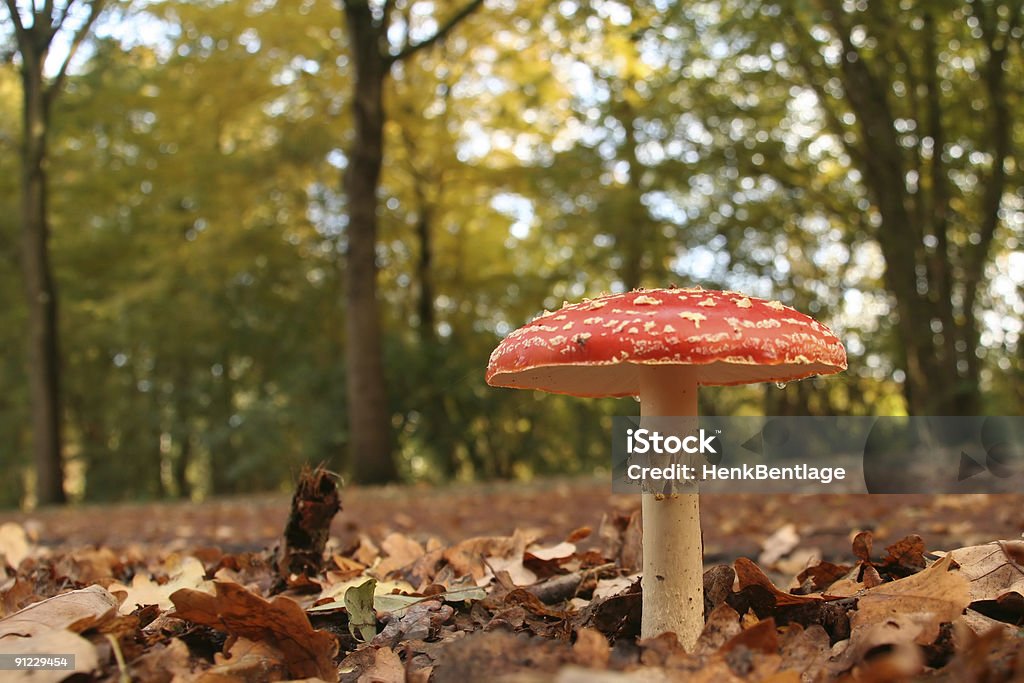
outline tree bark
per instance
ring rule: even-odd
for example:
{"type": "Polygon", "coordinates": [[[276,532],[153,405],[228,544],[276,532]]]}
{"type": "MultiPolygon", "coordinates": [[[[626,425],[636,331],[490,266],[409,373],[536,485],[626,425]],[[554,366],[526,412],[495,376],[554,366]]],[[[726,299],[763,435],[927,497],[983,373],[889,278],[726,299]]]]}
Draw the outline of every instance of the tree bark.
{"type": "MultiPolygon", "coordinates": [[[[976,415],[981,406],[978,320],[975,312],[977,292],[984,286],[984,267],[988,260],[1007,180],[1004,163],[1011,152],[1012,115],[1007,105],[1003,77],[1012,33],[1020,20],[1021,2],[1009,3],[1006,26],[995,22],[983,2],[971,5],[978,18],[987,58],[982,70],[991,119],[987,146],[993,160],[991,170],[979,185],[983,187],[972,244],[957,247],[951,233],[964,227],[964,218],[952,202],[948,167],[944,158],[946,136],[935,17],[924,12],[919,64],[914,64],[896,36],[872,54],[858,49],[852,39],[851,19],[837,0],[823,0],[827,18],[844,49],[839,74],[847,102],[856,117],[858,143],[847,143],[847,150],[860,168],[867,191],[881,218],[875,235],[887,264],[883,282],[895,300],[896,324],[906,375],[905,394],[911,414],[976,415]],[[903,78],[910,81],[909,98],[921,97],[921,103],[911,102],[911,115],[919,121],[924,137],[930,138],[934,152],[925,154],[920,142],[912,152],[904,149],[894,125],[892,64],[904,63],[903,78]],[[917,171],[919,187],[908,187],[907,169],[917,171]]],[[[834,133],[842,140],[845,133],[834,112],[828,111],[828,96],[819,85],[816,89],[834,133]]],[[[891,25],[881,4],[871,4],[881,26],[891,25]]],[[[820,76],[806,58],[800,64],[813,81],[820,76]]],[[[808,30],[797,28],[804,37],[808,30]]]]}
{"type": "Polygon", "coordinates": [[[66,498],[63,486],[62,443],[60,411],[59,352],[59,335],[57,321],[57,297],[49,255],[49,229],[47,213],[47,188],[46,163],[49,110],[47,91],[43,78],[43,62],[45,55],[22,50],[23,116],[23,137],[21,178],[22,266],[29,324],[28,374],[32,415],[33,451],[37,476],[36,497],[40,504],[64,503],[66,498]]]}
{"type": "Polygon", "coordinates": [[[23,115],[20,218],[22,223],[22,269],[28,313],[28,376],[31,405],[34,461],[37,475],[36,498],[40,504],[58,504],[66,501],[63,483],[58,314],[58,298],[49,257],[49,226],[47,212],[47,142],[52,105],[61,88],[71,61],[104,7],[103,0],[89,2],[85,21],[71,33],[68,51],[50,83],[44,76],[44,66],[53,40],[70,14],[73,0],[58,8],[50,1],[38,8],[30,2],[32,24],[25,24],[15,0],[5,0],[21,61],[20,73],[23,87],[23,115]]]}
{"type": "Polygon", "coordinates": [[[392,2],[384,2],[377,18],[366,0],[344,0],[344,8],[355,75],[352,101],[354,116],[354,141],[349,151],[348,164],[343,177],[343,188],[348,204],[346,288],[346,354],[349,439],[352,469],[356,480],[362,483],[384,483],[397,478],[382,349],[383,339],[377,289],[376,247],[378,228],[378,188],[384,152],[383,133],[386,115],[383,103],[383,90],[392,65],[439,41],[482,4],[482,0],[472,0],[458,11],[431,36],[421,41],[407,44],[394,55],[389,53],[387,40],[392,2]]]}
{"type": "Polygon", "coordinates": [[[350,449],[355,479],[362,483],[382,483],[395,480],[397,472],[392,453],[389,404],[383,364],[381,322],[377,294],[377,266],[376,261],[378,189],[383,156],[383,129],[384,125],[383,88],[389,67],[380,48],[383,37],[367,2],[345,2],[355,77],[353,104],[355,131],[343,182],[348,208],[346,288],[346,342],[348,413],[350,429],[350,449]]]}

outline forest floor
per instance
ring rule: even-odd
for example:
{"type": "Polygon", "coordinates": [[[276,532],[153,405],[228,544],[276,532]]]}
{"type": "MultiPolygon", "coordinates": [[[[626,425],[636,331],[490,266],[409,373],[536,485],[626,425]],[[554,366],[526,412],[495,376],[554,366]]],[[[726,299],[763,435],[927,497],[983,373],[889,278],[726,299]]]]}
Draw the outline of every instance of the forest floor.
{"type": "MultiPolygon", "coordinates": [[[[273,555],[289,516],[290,496],[241,497],[193,503],[126,504],[0,513],[0,549],[8,567],[0,572],[0,653],[22,651],[7,645],[25,636],[24,615],[49,623],[19,644],[79,653],[76,669],[106,680],[279,680],[291,678],[439,681],[504,676],[522,681],[632,680],[800,680],[788,675],[802,669],[821,679],[893,680],[902,677],[1009,680],[1024,673],[1019,625],[1024,619],[1024,507],[1017,496],[817,495],[813,496],[703,495],[702,506],[706,569],[727,564],[726,574],[706,575],[708,625],[695,650],[687,652],[664,640],[636,641],[639,588],[634,582],[639,550],[637,496],[612,495],[604,479],[560,479],[521,483],[343,489],[327,543],[328,564],[284,581],[278,574],[281,555],[273,555]],[[369,632],[359,631],[351,588],[371,577],[378,581],[369,632]],[[404,604],[382,608],[385,593],[403,593],[404,604]],[[557,586],[575,580],[570,592],[561,595],[557,586]],[[950,562],[932,551],[956,551],[950,562]]],[[[53,674],[24,680],[61,680],[68,672],[53,674]]]]}

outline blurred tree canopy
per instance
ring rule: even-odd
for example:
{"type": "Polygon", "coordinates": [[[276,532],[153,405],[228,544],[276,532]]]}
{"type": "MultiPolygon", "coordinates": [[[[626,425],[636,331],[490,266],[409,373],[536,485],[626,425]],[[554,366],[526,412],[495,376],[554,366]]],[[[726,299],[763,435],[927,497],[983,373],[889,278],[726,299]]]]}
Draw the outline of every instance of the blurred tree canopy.
{"type": "MultiPolygon", "coordinates": [[[[840,378],[705,391],[701,409],[722,413],[827,414],[1019,414],[1024,407],[1024,173],[1024,27],[1022,0],[902,0],[898,5],[854,0],[524,2],[488,0],[440,39],[393,62],[381,93],[385,111],[373,250],[386,414],[398,476],[429,481],[587,472],[606,465],[610,416],[636,412],[630,400],[588,400],[487,388],[482,379],[488,356],[502,336],[540,312],[568,301],[637,286],[700,285],[777,298],[834,326],[850,350],[850,371],[840,378]]],[[[306,462],[324,462],[344,473],[359,472],[346,390],[348,349],[351,184],[342,185],[355,140],[352,27],[336,2],[172,0],[121,7],[95,24],[51,108],[48,161],[52,264],[59,299],[64,485],[72,499],[106,500],[226,494],[280,488],[306,462]]],[[[23,504],[34,495],[27,303],[21,279],[20,163],[23,89],[13,27],[0,17],[0,195],[0,468],[0,505],[23,504]]],[[[390,17],[379,54],[394,54],[439,32],[467,3],[390,0],[365,6],[375,21],[390,17]]]]}

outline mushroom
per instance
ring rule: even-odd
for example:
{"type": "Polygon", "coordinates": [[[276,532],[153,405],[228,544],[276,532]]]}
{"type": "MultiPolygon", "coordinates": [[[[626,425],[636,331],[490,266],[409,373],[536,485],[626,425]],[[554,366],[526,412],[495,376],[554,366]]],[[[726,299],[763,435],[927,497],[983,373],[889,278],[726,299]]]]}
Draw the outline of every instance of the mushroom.
{"type": "MultiPolygon", "coordinates": [[[[819,322],[783,304],[727,291],[711,291],[698,288],[639,290],[567,304],[557,311],[547,312],[507,336],[491,354],[486,375],[488,385],[538,390],[584,397],[639,397],[642,419],[659,416],[697,417],[697,388],[701,385],[731,385],[769,381],[784,382],[841,371],[847,367],[845,348],[835,334],[819,322]]],[[[683,646],[691,650],[703,627],[703,563],[697,492],[696,493],[642,494],[643,549],[643,609],[641,637],[646,638],[673,631],[683,646]]]]}

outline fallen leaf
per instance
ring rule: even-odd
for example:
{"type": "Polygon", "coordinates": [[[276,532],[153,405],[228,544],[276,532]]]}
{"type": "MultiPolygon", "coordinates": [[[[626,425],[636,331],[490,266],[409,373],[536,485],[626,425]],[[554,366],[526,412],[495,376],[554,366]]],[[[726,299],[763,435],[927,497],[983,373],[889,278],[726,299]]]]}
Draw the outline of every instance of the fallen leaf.
{"type": "Polygon", "coordinates": [[[30,605],[7,617],[0,619],[0,638],[22,634],[32,635],[45,630],[64,629],[75,632],[80,632],[97,626],[111,619],[115,615],[118,605],[116,598],[101,586],[95,585],[83,589],[71,591],[30,605]]]}
{"type": "Polygon", "coordinates": [[[909,535],[886,548],[888,555],[884,562],[885,565],[892,565],[916,572],[925,568],[927,563],[924,556],[925,546],[923,539],[917,535],[909,535]]]}
{"type": "Polygon", "coordinates": [[[1011,592],[1024,595],[1024,541],[996,541],[988,544],[960,548],[949,552],[948,556],[961,566],[952,572],[962,576],[970,582],[970,596],[972,602],[992,600],[997,600],[1011,592]]]}
{"type": "Polygon", "coordinates": [[[854,554],[861,561],[865,563],[871,563],[870,556],[873,543],[873,534],[869,531],[863,531],[856,534],[852,542],[852,549],[854,554]]]}
{"type": "Polygon", "coordinates": [[[887,662],[871,662],[880,671],[900,671],[902,676],[914,673],[923,665],[923,656],[918,646],[931,645],[939,637],[941,624],[958,620],[970,601],[968,581],[962,576],[950,571],[951,558],[946,556],[922,572],[866,590],[858,599],[857,608],[851,616],[851,634],[847,648],[830,664],[829,671],[834,674],[842,673],[861,663],[870,652],[880,647],[888,648],[887,662]]]}
{"type": "Polygon", "coordinates": [[[579,664],[596,668],[603,668],[607,666],[610,655],[610,649],[609,644],[605,636],[595,629],[583,627],[576,632],[576,641],[573,646],[573,653],[576,660],[579,664]]]}
{"type": "Polygon", "coordinates": [[[374,609],[374,591],[376,583],[375,579],[369,579],[358,586],[353,586],[347,589],[344,596],[344,603],[348,616],[348,628],[353,638],[361,642],[369,642],[376,634],[376,615],[374,609]]]}
{"type": "Polygon", "coordinates": [[[526,550],[526,555],[543,561],[547,561],[568,558],[572,556],[576,550],[576,545],[570,542],[563,542],[549,546],[541,546],[534,544],[529,546],[526,550]]]}
{"type": "Polygon", "coordinates": [[[859,598],[857,609],[851,617],[851,626],[855,632],[858,628],[892,620],[895,616],[918,625],[921,629],[913,637],[914,642],[923,645],[932,643],[938,635],[939,625],[944,622],[952,622],[960,616],[971,601],[968,580],[958,573],[949,571],[952,559],[948,555],[924,571],[896,581],[885,583],[867,591],[859,598]]]}
{"type": "Polygon", "coordinates": [[[162,584],[141,573],[135,575],[130,586],[115,582],[107,587],[111,592],[122,591],[127,594],[120,607],[120,614],[131,614],[138,606],[157,605],[163,610],[170,609],[173,605],[170,599],[171,594],[182,588],[194,588],[212,592],[212,583],[204,581],[205,571],[203,564],[195,557],[187,557],[181,560],[173,562],[166,569],[168,576],[167,582],[162,584]]]}
{"type": "Polygon", "coordinates": [[[393,572],[411,565],[425,554],[425,550],[421,544],[405,535],[396,532],[388,535],[381,543],[381,548],[385,556],[376,566],[373,571],[376,576],[384,578],[393,572]]]}
{"type": "Polygon", "coordinates": [[[511,537],[478,537],[465,540],[445,550],[442,556],[458,575],[471,575],[478,585],[485,585],[493,579],[494,570],[506,569],[505,564],[513,565],[517,563],[521,566],[525,549],[537,536],[537,532],[526,532],[517,529],[511,537]]]}
{"type": "Polygon", "coordinates": [[[633,574],[626,576],[618,576],[610,578],[602,578],[598,580],[597,585],[593,592],[593,599],[606,599],[615,595],[619,594],[628,589],[641,578],[641,574],[633,574]]]}
{"type": "Polygon", "coordinates": [[[275,647],[265,641],[254,641],[244,638],[239,638],[232,642],[225,653],[216,653],[214,657],[215,665],[203,673],[199,678],[198,683],[213,683],[227,678],[249,682],[272,681],[281,680],[286,677],[286,667],[283,654],[275,647]]]}
{"type": "Polygon", "coordinates": [[[131,664],[130,672],[133,680],[142,681],[149,683],[170,683],[176,679],[182,680],[190,676],[192,671],[189,649],[183,641],[177,638],[173,638],[165,645],[157,644],[148,650],[131,664]]]}
{"type": "Polygon", "coordinates": [[[289,675],[296,677],[317,676],[328,681],[335,681],[337,673],[332,661],[338,645],[334,636],[327,632],[313,629],[306,614],[298,603],[283,595],[268,601],[233,582],[214,581],[215,595],[192,589],[180,589],[170,596],[178,617],[233,635],[256,641],[265,641],[279,649],[284,656],[289,675]]]}
{"type": "Polygon", "coordinates": [[[372,664],[364,670],[357,680],[361,683],[405,683],[405,670],[399,655],[389,648],[383,647],[376,650],[372,664]]]}
{"type": "Polygon", "coordinates": [[[790,553],[799,545],[800,537],[794,524],[790,523],[784,525],[778,529],[765,540],[762,545],[762,551],[758,558],[758,563],[765,565],[771,565],[790,553]]]}
{"type": "Polygon", "coordinates": [[[29,556],[31,549],[27,534],[22,526],[13,522],[6,522],[0,526],[0,554],[7,565],[16,569],[24,559],[29,556]]]}
{"type": "MultiPolygon", "coordinates": [[[[797,582],[802,585],[805,581],[810,580],[813,588],[819,591],[823,591],[850,572],[851,568],[849,565],[840,565],[825,561],[819,561],[815,565],[809,566],[800,572],[796,578],[797,582]]],[[[832,591],[827,591],[830,595],[832,591]]]]}
{"type": "Polygon", "coordinates": [[[734,562],[734,566],[740,590],[752,586],[757,586],[766,590],[772,596],[776,607],[806,604],[821,602],[821,598],[816,596],[793,595],[777,588],[758,566],[749,559],[740,557],[734,562]]]}
{"type": "Polygon", "coordinates": [[[68,592],[28,606],[0,620],[0,641],[5,652],[21,654],[74,654],[76,668],[72,671],[39,671],[10,673],[4,680],[60,681],[74,673],[88,674],[99,666],[99,659],[95,646],[77,634],[106,623],[117,615],[117,599],[100,586],[90,586],[83,589],[68,592]]]}
{"type": "Polygon", "coordinates": [[[84,585],[97,583],[102,580],[114,577],[116,573],[115,568],[121,564],[118,557],[111,549],[104,547],[97,549],[89,549],[79,550],[64,556],[57,562],[55,569],[59,575],[67,578],[78,584],[84,585]]]}
{"type": "Polygon", "coordinates": [[[394,648],[398,643],[408,640],[426,640],[437,635],[443,624],[447,623],[454,615],[455,611],[451,606],[445,605],[437,600],[426,600],[408,608],[403,614],[394,613],[388,616],[386,627],[373,639],[373,644],[394,648]]]}

